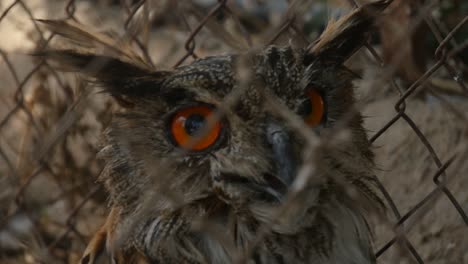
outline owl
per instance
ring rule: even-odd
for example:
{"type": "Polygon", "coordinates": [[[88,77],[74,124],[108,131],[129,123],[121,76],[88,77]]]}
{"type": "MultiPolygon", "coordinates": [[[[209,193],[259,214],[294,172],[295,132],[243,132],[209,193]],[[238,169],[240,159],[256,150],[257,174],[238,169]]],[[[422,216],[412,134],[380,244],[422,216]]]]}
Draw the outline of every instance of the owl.
{"type": "Polygon", "coordinates": [[[82,264],[95,263],[99,255],[106,255],[115,263],[277,263],[375,263],[370,230],[365,215],[369,209],[384,207],[375,183],[373,155],[353,93],[354,74],[342,64],[365,43],[377,15],[388,5],[389,1],[378,1],[362,6],[340,19],[330,23],[315,43],[308,48],[296,48],[289,46],[271,46],[243,53],[202,58],[170,70],[155,70],[123,43],[114,42],[107,36],[88,33],[77,25],[56,21],[42,21],[56,33],[72,39],[76,43],[104,47],[93,49],[54,49],[42,51],[40,55],[61,65],[62,69],[83,73],[121,105],[104,136],[103,146],[99,154],[107,163],[99,179],[107,189],[110,201],[110,212],[106,221],[90,242],[82,258],[82,264]]]}

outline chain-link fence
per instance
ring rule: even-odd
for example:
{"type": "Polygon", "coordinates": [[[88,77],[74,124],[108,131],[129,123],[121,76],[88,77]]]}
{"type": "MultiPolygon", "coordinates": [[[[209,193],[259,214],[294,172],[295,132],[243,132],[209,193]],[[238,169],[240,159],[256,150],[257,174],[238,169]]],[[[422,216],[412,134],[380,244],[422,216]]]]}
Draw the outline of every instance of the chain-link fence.
{"type": "MultiPolygon", "coordinates": [[[[150,64],[158,68],[176,67],[205,56],[264,47],[271,44],[288,44],[306,47],[313,43],[330,17],[362,5],[364,1],[127,1],[44,1],[0,1],[1,70],[0,145],[0,259],[2,263],[77,263],[89,239],[104,221],[106,214],[106,194],[96,180],[104,165],[95,157],[101,140],[99,136],[111,120],[111,111],[117,107],[106,96],[95,92],[73,75],[60,73],[45,60],[23,54],[46,48],[57,37],[45,29],[38,19],[62,19],[85,24],[96,31],[113,30],[108,35],[129,43],[150,64]]],[[[467,168],[463,161],[468,157],[467,104],[468,88],[462,77],[468,73],[468,5],[462,1],[415,1],[394,1],[377,22],[377,32],[359,52],[348,61],[349,67],[361,77],[357,88],[363,103],[359,107],[367,116],[366,123],[370,129],[369,137],[375,148],[381,170],[376,172],[389,213],[376,218],[375,248],[378,263],[468,263],[467,195],[468,183],[467,168]]]]}

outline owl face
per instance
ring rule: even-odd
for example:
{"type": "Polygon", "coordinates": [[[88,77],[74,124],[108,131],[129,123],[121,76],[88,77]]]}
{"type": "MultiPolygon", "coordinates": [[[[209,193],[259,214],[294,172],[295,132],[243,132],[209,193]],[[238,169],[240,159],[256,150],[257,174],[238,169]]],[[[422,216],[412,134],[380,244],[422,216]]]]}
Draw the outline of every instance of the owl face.
{"type": "MultiPolygon", "coordinates": [[[[132,94],[125,95],[132,105],[117,115],[107,134],[108,145],[101,153],[109,161],[109,175],[105,180],[113,198],[121,204],[140,200],[141,194],[163,189],[179,194],[183,204],[190,204],[208,197],[215,197],[225,202],[239,204],[253,201],[277,203],[282,200],[302,164],[306,161],[302,158],[308,147],[304,133],[299,133],[268,99],[272,97],[303,123],[304,128],[316,136],[322,137],[333,132],[335,123],[347,116],[349,120],[344,127],[349,129],[351,135],[340,151],[350,154],[351,162],[370,163],[370,153],[366,136],[361,126],[361,118],[353,109],[352,75],[340,64],[330,63],[321,57],[288,47],[270,46],[249,58],[244,65],[238,64],[243,55],[218,56],[198,60],[189,65],[155,76],[149,74],[122,81],[117,85],[128,91],[138,91],[136,95],[132,94]],[[238,69],[252,72],[248,84],[243,88],[237,73],[238,69]],[[232,96],[237,96],[232,104],[228,105],[232,96]]],[[[339,163],[331,154],[326,152],[316,156],[331,164],[325,167],[325,174],[337,173],[332,164],[339,163]]]]}
{"type": "MultiPolygon", "coordinates": [[[[257,52],[204,58],[170,71],[155,71],[136,56],[125,50],[115,56],[80,53],[68,50],[50,51],[46,55],[93,77],[123,106],[124,110],[115,115],[114,121],[106,133],[107,146],[101,151],[101,155],[107,162],[106,172],[102,178],[108,187],[112,200],[119,204],[128,204],[139,200],[142,193],[153,192],[157,189],[171,190],[179,193],[184,204],[213,195],[227,201],[243,198],[243,202],[258,199],[272,201],[280,201],[296,177],[298,170],[305,161],[304,154],[310,147],[306,142],[307,133],[323,138],[333,134],[337,123],[341,120],[340,129],[349,131],[347,139],[336,151],[321,151],[315,154],[320,163],[324,164],[323,174],[336,174],[336,167],[345,168],[336,156],[345,156],[349,164],[369,164],[372,158],[366,136],[361,125],[361,118],[354,108],[352,74],[341,64],[360,47],[366,38],[375,11],[385,7],[387,2],[377,3],[352,13],[348,16],[330,25],[312,47],[307,49],[296,49],[289,47],[269,46],[257,52]],[[297,123],[284,116],[285,111],[308,133],[299,131],[297,123]],[[97,63],[98,67],[86,67],[97,63]]],[[[59,33],[66,30],[63,25],[51,24],[59,33]]]]}

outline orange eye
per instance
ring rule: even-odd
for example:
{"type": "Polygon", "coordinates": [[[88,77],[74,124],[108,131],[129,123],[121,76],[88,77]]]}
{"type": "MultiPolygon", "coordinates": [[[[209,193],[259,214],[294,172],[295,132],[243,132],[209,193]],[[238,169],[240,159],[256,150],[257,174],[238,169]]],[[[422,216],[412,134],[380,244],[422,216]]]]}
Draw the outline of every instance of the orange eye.
{"type": "Polygon", "coordinates": [[[172,138],[178,146],[189,150],[200,151],[209,147],[216,143],[221,134],[222,124],[218,121],[211,127],[205,131],[208,119],[213,113],[213,109],[207,105],[200,105],[196,106],[192,106],[184,108],[178,111],[172,118],[170,126],[170,130],[172,138]]]}
{"type": "Polygon", "coordinates": [[[307,97],[305,101],[302,104],[299,109],[299,113],[303,116],[306,123],[311,126],[315,126],[321,123],[323,119],[325,111],[325,107],[323,99],[319,92],[315,89],[311,89],[306,93],[307,97]]]}

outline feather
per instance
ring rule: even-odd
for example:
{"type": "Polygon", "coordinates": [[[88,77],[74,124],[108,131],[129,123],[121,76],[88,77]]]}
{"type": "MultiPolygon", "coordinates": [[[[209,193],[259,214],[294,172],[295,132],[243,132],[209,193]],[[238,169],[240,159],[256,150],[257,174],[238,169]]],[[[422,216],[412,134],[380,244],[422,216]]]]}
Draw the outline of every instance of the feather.
{"type": "Polygon", "coordinates": [[[368,4],[356,9],[348,15],[345,16],[336,21],[330,21],[324,31],[316,42],[315,42],[310,51],[311,53],[334,63],[341,64],[358,50],[365,42],[372,28],[373,28],[375,19],[392,1],[386,0],[382,0],[368,4]]]}
{"type": "Polygon", "coordinates": [[[144,69],[151,69],[150,63],[145,62],[145,60],[133,51],[131,44],[124,37],[117,39],[102,33],[92,32],[83,28],[83,26],[75,22],[58,20],[46,20],[38,19],[37,21],[47,26],[48,29],[72,42],[79,47],[86,48],[92,53],[118,58],[124,61],[130,62],[144,69]]]}

